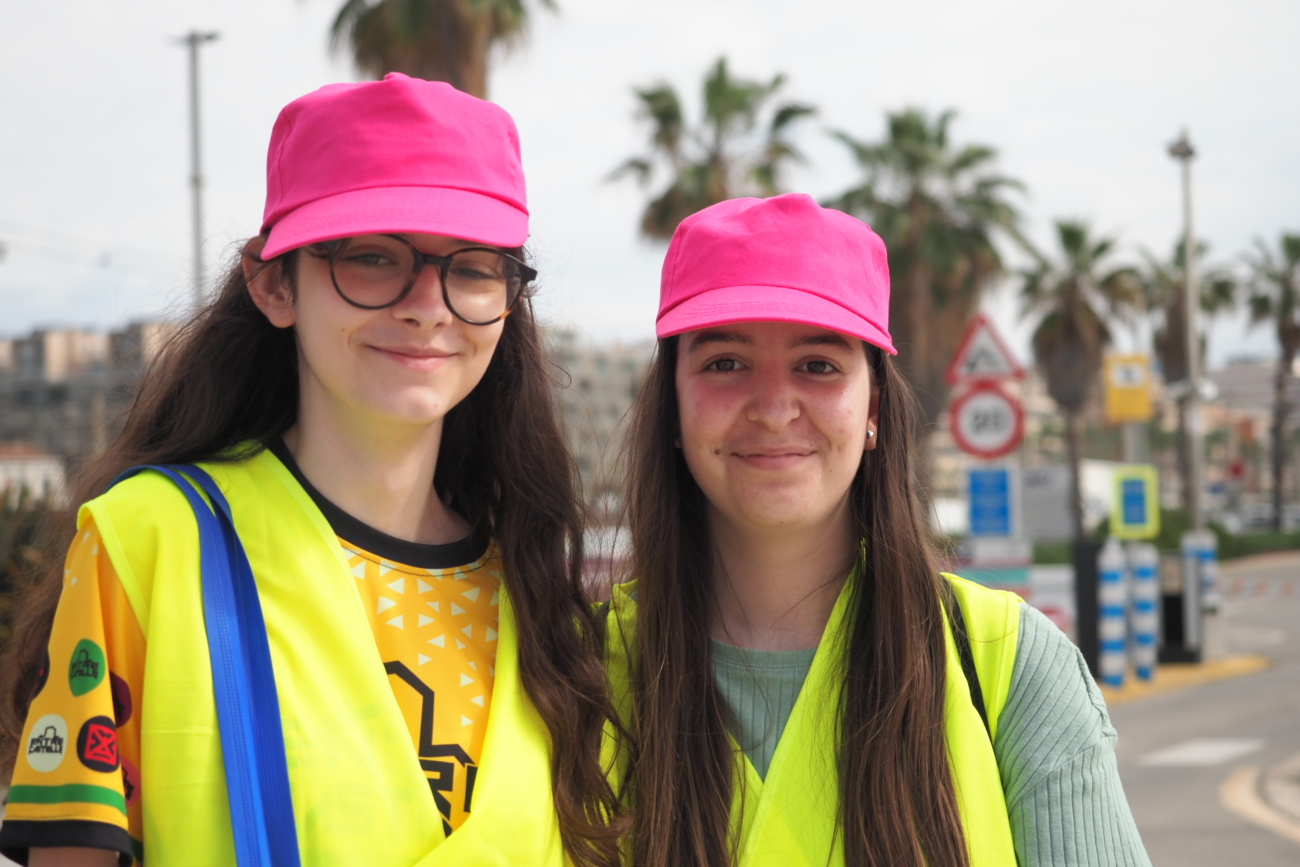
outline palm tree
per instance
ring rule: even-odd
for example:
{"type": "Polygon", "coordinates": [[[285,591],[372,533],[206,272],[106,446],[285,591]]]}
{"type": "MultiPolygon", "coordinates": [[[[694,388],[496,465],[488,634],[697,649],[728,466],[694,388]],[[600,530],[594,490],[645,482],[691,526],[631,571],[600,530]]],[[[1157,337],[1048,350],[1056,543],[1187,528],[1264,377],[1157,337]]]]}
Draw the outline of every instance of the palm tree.
{"type": "Polygon", "coordinates": [[[639,101],[638,116],[651,124],[650,153],[627,160],[607,178],[612,181],[631,174],[645,187],[651,183],[659,166],[668,170],[668,186],[655,195],[642,213],[641,234],[653,240],[668,240],[684,218],[721,201],[746,195],[771,196],[781,192],[781,174],[786,164],[803,158],[787,137],[793,122],[816,111],[809,105],[789,102],[776,106],[764,122],[759,122],[773,96],[784,85],[785,77],[779,74],[766,83],[731,77],[726,58],[719,58],[706,76],[703,89],[703,115],[694,129],[687,126],[678,93],[667,82],[634,91],[639,101]]]}
{"type": "MultiPolygon", "coordinates": [[[[1184,241],[1180,240],[1175,246],[1171,260],[1163,262],[1147,251],[1142,251],[1146,264],[1141,275],[1145,307],[1154,320],[1153,345],[1167,383],[1176,383],[1187,379],[1187,350],[1185,310],[1184,241]]],[[[1220,267],[1197,267],[1201,277],[1199,282],[1200,310],[1211,317],[1231,309],[1236,302],[1236,282],[1230,270],[1220,267]]],[[[1184,507],[1190,510],[1191,444],[1187,423],[1189,392],[1185,389],[1177,395],[1178,427],[1178,460],[1184,507]]],[[[1198,266],[1205,257],[1209,245],[1200,242],[1197,246],[1198,266]]],[[[1202,362],[1205,354],[1205,345],[1203,337],[1197,349],[1202,362]]]]}
{"type": "Polygon", "coordinates": [[[1287,394],[1293,363],[1300,349],[1300,234],[1282,233],[1278,256],[1260,238],[1255,240],[1256,252],[1247,256],[1251,271],[1249,282],[1249,303],[1252,325],[1268,321],[1274,325],[1279,347],[1279,354],[1274,379],[1274,401],[1271,434],[1273,489],[1273,529],[1280,532],[1283,526],[1283,479],[1286,462],[1286,421],[1291,409],[1287,394]]]}
{"type": "MultiPolygon", "coordinates": [[[[345,0],[331,27],[331,50],[338,50],[345,41],[360,72],[378,79],[393,70],[418,78],[448,82],[461,91],[486,99],[489,50],[497,43],[512,47],[526,33],[529,11],[523,0],[352,0],[345,0]]],[[[556,0],[537,0],[543,6],[554,10],[556,0]]]]}
{"type": "MultiPolygon", "coordinates": [[[[1140,275],[1145,307],[1153,320],[1152,343],[1166,382],[1187,381],[1187,294],[1183,277],[1185,240],[1180,239],[1169,261],[1160,261],[1148,251],[1143,250],[1143,259],[1148,260],[1140,275]]],[[[1230,311],[1236,303],[1236,281],[1229,269],[1198,266],[1201,313],[1211,317],[1230,311]]],[[[1187,407],[1191,394],[1185,389],[1177,392],[1178,420],[1178,471],[1183,480],[1183,508],[1191,509],[1191,490],[1186,483],[1192,476],[1192,441],[1187,429],[1187,407]]],[[[1210,244],[1200,243],[1195,247],[1197,264],[1204,260],[1210,244]]],[[[1204,370],[1205,337],[1196,348],[1204,370]]]]}
{"type": "Polygon", "coordinates": [[[1113,238],[1092,238],[1089,226],[1081,221],[1058,220],[1055,224],[1063,259],[1057,264],[1041,258],[1036,267],[1022,272],[1022,297],[1024,316],[1041,316],[1031,339],[1035,362],[1044,377],[1048,393],[1065,415],[1067,451],[1071,469],[1071,503],[1075,540],[1084,539],[1083,506],[1080,483],[1082,414],[1101,372],[1104,349],[1112,339],[1108,321],[1137,308],[1140,301],[1140,285],[1132,268],[1117,268],[1101,273],[1116,244],[1113,238]]]}
{"type": "Polygon", "coordinates": [[[887,138],[877,144],[860,141],[841,131],[832,134],[849,148],[864,174],[861,184],[824,203],[867,221],[886,243],[893,282],[889,322],[901,365],[917,391],[927,422],[934,423],[947,403],[948,387],[943,374],[978,304],[981,293],[1004,269],[1001,257],[992,240],[999,231],[1024,246],[1019,230],[1019,215],[1006,196],[1009,191],[1023,191],[1021,183],[993,171],[996,150],[981,144],[954,145],[948,131],[956,113],[948,111],[931,120],[922,109],[912,109],[889,114],[887,138]]]}

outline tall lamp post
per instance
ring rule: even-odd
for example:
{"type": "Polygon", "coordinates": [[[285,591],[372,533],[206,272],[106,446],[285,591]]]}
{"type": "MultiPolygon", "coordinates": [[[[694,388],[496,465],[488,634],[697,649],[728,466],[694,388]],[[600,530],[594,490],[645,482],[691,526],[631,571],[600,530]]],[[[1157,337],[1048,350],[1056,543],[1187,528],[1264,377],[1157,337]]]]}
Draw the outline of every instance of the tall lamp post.
{"type": "Polygon", "coordinates": [[[1200,662],[1204,651],[1204,594],[1208,577],[1207,559],[1201,549],[1206,546],[1202,491],[1203,465],[1203,423],[1201,415],[1201,385],[1199,325],[1200,303],[1197,274],[1197,250],[1194,232],[1191,181],[1191,164],[1195,152],[1185,128],[1179,139],[1168,147],[1168,154],[1182,164],[1185,233],[1184,242],[1184,276],[1185,342],[1187,354],[1186,410],[1189,455],[1187,500],[1193,532],[1183,538],[1183,645],[1186,655],[1185,661],[1200,662]]]}
{"type": "Polygon", "coordinates": [[[199,49],[202,44],[216,40],[220,34],[216,32],[204,32],[193,30],[185,36],[178,38],[176,42],[188,46],[189,56],[190,88],[191,154],[191,175],[193,218],[193,291],[195,307],[200,307],[203,302],[204,289],[202,188],[204,183],[201,168],[199,86],[199,49]]]}
{"type": "Polygon", "coordinates": [[[1184,254],[1185,343],[1187,350],[1187,410],[1190,456],[1190,477],[1187,481],[1189,489],[1187,498],[1193,529],[1199,532],[1205,529],[1201,493],[1203,469],[1203,433],[1200,412],[1201,385],[1199,323],[1200,302],[1198,290],[1196,245],[1194,233],[1191,182],[1191,163],[1195,153],[1185,129],[1180,138],[1168,147],[1169,155],[1181,162],[1185,221],[1184,254]]]}

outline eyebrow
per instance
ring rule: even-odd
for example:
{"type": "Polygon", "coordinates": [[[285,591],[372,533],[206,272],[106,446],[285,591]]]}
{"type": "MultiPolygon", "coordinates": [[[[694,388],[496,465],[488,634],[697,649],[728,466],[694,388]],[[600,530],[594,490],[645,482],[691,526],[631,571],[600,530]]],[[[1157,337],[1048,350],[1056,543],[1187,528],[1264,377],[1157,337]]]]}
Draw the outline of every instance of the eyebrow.
{"type": "MultiPolygon", "coordinates": [[[[688,352],[694,352],[703,347],[713,344],[737,344],[747,346],[753,346],[753,340],[741,332],[721,330],[710,330],[694,337],[688,347],[688,352]]],[[[791,344],[792,349],[813,346],[833,347],[847,351],[853,351],[853,347],[848,339],[838,333],[829,332],[804,335],[791,344]]]]}

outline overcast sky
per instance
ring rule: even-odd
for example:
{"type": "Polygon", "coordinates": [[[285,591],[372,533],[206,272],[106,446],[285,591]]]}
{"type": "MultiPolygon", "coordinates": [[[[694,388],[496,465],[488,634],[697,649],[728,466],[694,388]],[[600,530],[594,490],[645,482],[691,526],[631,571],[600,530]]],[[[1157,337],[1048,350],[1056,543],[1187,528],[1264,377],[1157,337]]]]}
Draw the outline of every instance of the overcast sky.
{"type": "MultiPolygon", "coordinates": [[[[574,325],[595,340],[641,341],[652,334],[662,248],[637,239],[636,226],[645,194],[633,183],[603,184],[609,170],[645,148],[646,130],[635,122],[632,87],[667,79],[680,89],[694,117],[702,74],[725,53],[736,75],[759,78],[786,73],[784,96],[818,105],[819,116],[803,125],[797,139],[811,161],[788,176],[789,188],[822,197],[844,190],[859,177],[843,148],[825,135],[832,127],[869,140],[883,135],[884,112],[910,106],[959,111],[954,137],[997,147],[1002,171],[1027,183],[1023,208],[1032,238],[1050,247],[1052,218],[1080,217],[1121,238],[1123,257],[1136,262],[1141,247],[1166,256],[1182,227],[1179,174],[1164,148],[1186,125],[1199,152],[1195,165],[1196,220],[1215,260],[1233,263],[1258,235],[1275,245],[1280,230],[1300,231],[1300,116],[1292,93],[1300,72],[1300,4],[1292,0],[1099,0],[1083,5],[1023,0],[881,3],[864,0],[559,0],[559,12],[536,11],[530,41],[495,63],[490,96],[510,111],[520,127],[533,221],[530,245],[543,273],[542,311],[550,322],[574,325]]],[[[191,287],[186,53],[170,39],[196,27],[222,33],[202,54],[208,274],[222,268],[237,241],[257,231],[263,204],[265,150],[274,118],[284,103],[323,84],[357,77],[347,61],[327,53],[328,26],[341,0],[129,0],[118,2],[11,3],[0,31],[0,238],[9,250],[0,265],[0,334],[13,336],[45,323],[104,327],[183,308],[191,287]]],[[[1211,361],[1276,352],[1271,333],[1229,320],[1212,330],[1211,361]]],[[[1006,289],[985,305],[1023,353],[1027,329],[1006,289]]]]}

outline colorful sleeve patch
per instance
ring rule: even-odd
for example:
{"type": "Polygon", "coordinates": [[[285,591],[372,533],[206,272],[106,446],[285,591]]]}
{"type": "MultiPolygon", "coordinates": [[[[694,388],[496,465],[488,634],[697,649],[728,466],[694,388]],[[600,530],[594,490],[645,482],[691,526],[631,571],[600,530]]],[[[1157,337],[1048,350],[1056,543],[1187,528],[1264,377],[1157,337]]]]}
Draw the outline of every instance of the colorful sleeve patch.
{"type": "Polygon", "coordinates": [[[93,522],[82,527],[68,554],[62,591],[46,655],[19,748],[4,824],[0,828],[0,851],[22,857],[29,846],[85,846],[109,848],[138,860],[143,847],[142,817],[140,808],[139,729],[136,712],[143,676],[144,638],[93,522]]]}

